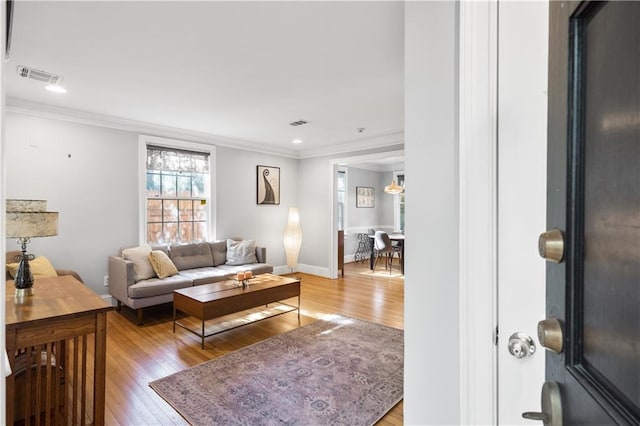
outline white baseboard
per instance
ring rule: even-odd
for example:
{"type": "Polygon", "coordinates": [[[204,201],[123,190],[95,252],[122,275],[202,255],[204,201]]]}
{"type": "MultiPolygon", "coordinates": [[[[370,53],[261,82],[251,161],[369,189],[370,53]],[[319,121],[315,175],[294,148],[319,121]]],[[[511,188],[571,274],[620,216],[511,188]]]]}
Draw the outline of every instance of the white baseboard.
{"type": "MultiPolygon", "coordinates": [[[[355,255],[347,255],[346,257],[345,255],[344,262],[345,264],[348,263],[356,262],[355,255]]],[[[363,259],[368,261],[370,257],[370,254],[367,253],[367,254],[363,259]]]]}
{"type": "MultiPolygon", "coordinates": [[[[330,278],[329,272],[329,268],[316,266],[314,265],[298,264],[298,265],[293,272],[300,272],[323,277],[330,278]]],[[[287,274],[291,273],[291,269],[287,266],[275,266],[273,273],[277,275],[287,274]]]]}
{"type": "Polygon", "coordinates": [[[325,267],[321,267],[312,265],[299,264],[297,269],[301,272],[307,273],[313,275],[321,276],[326,278],[330,278],[329,268],[325,267]]]}
{"type": "Polygon", "coordinates": [[[107,295],[100,295],[101,298],[111,305],[114,306],[116,305],[114,298],[109,294],[105,294],[107,295]]]}

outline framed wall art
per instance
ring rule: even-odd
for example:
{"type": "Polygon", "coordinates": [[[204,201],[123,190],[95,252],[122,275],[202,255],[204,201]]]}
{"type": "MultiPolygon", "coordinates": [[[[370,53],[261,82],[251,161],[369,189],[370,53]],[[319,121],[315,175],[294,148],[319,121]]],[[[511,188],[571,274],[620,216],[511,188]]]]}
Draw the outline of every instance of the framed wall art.
{"type": "Polygon", "coordinates": [[[371,208],[375,207],[375,188],[371,187],[356,187],[356,208],[371,208]]]}
{"type": "Polygon", "coordinates": [[[271,166],[257,165],[257,205],[280,205],[280,168],[271,166]]]}

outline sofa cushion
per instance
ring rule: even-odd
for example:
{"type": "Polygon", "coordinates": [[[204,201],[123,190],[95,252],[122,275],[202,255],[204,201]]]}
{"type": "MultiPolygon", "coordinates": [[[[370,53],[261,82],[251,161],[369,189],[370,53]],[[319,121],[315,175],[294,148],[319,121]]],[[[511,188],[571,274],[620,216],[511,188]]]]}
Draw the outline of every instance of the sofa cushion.
{"type": "Polygon", "coordinates": [[[253,264],[249,264],[236,266],[228,265],[221,265],[217,267],[221,272],[227,276],[231,277],[235,276],[239,272],[252,271],[253,275],[257,275],[265,273],[273,273],[273,266],[269,264],[263,263],[255,263],[253,264]]]}
{"type": "Polygon", "coordinates": [[[140,281],[128,287],[128,296],[133,299],[150,297],[155,296],[172,293],[176,289],[184,288],[192,286],[192,281],[188,278],[178,274],[164,279],[154,278],[140,281]]]}
{"type": "Polygon", "coordinates": [[[214,266],[222,265],[226,262],[226,258],[227,244],[225,240],[220,241],[210,242],[214,262],[214,266]]]}
{"type": "Polygon", "coordinates": [[[179,274],[192,280],[194,286],[222,281],[231,279],[232,272],[222,269],[219,267],[207,267],[205,268],[201,268],[185,270],[181,270],[179,274]]]}
{"type": "MultiPolygon", "coordinates": [[[[39,256],[34,259],[29,261],[29,268],[34,278],[43,277],[54,277],[58,276],[57,272],[51,263],[45,256],[39,256]]],[[[13,262],[11,263],[7,263],[6,266],[7,270],[12,278],[16,278],[17,271],[19,268],[19,262],[13,262]]]]}
{"type": "Polygon", "coordinates": [[[237,241],[228,239],[227,244],[226,265],[241,265],[257,263],[256,252],[256,244],[255,240],[249,240],[237,241]]]}
{"type": "Polygon", "coordinates": [[[122,255],[123,259],[133,262],[134,268],[134,281],[138,281],[155,277],[156,275],[149,259],[149,255],[151,252],[151,247],[145,243],[139,246],[122,250],[122,255]]]}
{"type": "Polygon", "coordinates": [[[179,271],[203,267],[209,267],[214,266],[210,243],[194,243],[192,244],[180,245],[172,245],[170,248],[170,256],[172,261],[179,271]]]}
{"type": "Polygon", "coordinates": [[[155,244],[150,246],[152,251],[158,251],[156,250],[162,251],[166,254],[169,255],[169,246],[165,244],[155,244]]]}
{"type": "Polygon", "coordinates": [[[176,267],[168,256],[164,251],[158,250],[152,250],[149,255],[149,259],[156,274],[161,279],[175,275],[179,272],[176,267]]]}

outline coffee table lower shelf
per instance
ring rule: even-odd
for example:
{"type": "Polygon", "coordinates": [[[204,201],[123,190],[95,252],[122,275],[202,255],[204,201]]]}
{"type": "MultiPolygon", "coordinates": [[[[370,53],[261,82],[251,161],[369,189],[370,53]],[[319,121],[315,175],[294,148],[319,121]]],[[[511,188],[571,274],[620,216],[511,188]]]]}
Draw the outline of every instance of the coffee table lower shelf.
{"type": "Polygon", "coordinates": [[[300,280],[266,274],[245,288],[235,285],[233,281],[202,285],[174,291],[173,314],[173,332],[176,332],[176,325],[200,337],[201,341],[201,348],[204,349],[205,338],[249,324],[297,310],[298,314],[298,320],[300,320],[300,280]],[[269,308],[269,304],[276,304],[285,309],[278,309],[270,313],[263,314],[255,320],[217,329],[215,332],[206,333],[206,322],[229,314],[238,313],[262,306],[269,308]],[[200,331],[181,322],[177,318],[178,311],[201,321],[200,331]],[[297,297],[297,306],[291,305],[281,301],[297,297]]]}
{"type": "MultiPolygon", "coordinates": [[[[183,324],[178,320],[176,318],[175,309],[174,312],[174,319],[173,330],[174,334],[177,326],[186,330],[201,338],[201,348],[204,349],[204,343],[206,338],[240,327],[258,322],[284,314],[298,310],[298,320],[300,320],[299,297],[298,295],[298,306],[295,306],[284,303],[278,302],[276,304],[287,307],[288,309],[279,311],[275,313],[265,315],[257,319],[239,324],[221,328],[214,332],[205,334],[205,325],[208,320],[201,320],[201,330],[200,332],[193,329],[187,325],[183,324]]],[[[265,306],[269,308],[269,305],[265,306]]]]}

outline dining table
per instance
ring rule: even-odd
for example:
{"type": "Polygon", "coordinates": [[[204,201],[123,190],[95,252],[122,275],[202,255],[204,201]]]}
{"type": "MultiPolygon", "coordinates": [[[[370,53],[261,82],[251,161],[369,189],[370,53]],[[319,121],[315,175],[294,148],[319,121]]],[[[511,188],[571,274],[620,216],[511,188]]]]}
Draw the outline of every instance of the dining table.
{"type": "MultiPolygon", "coordinates": [[[[404,249],[405,235],[401,233],[389,233],[389,237],[392,242],[396,241],[401,248],[400,253],[400,262],[401,272],[404,276],[404,249]]],[[[375,235],[369,235],[369,238],[372,240],[370,246],[371,246],[370,261],[370,268],[373,272],[375,261],[375,235]]]]}

